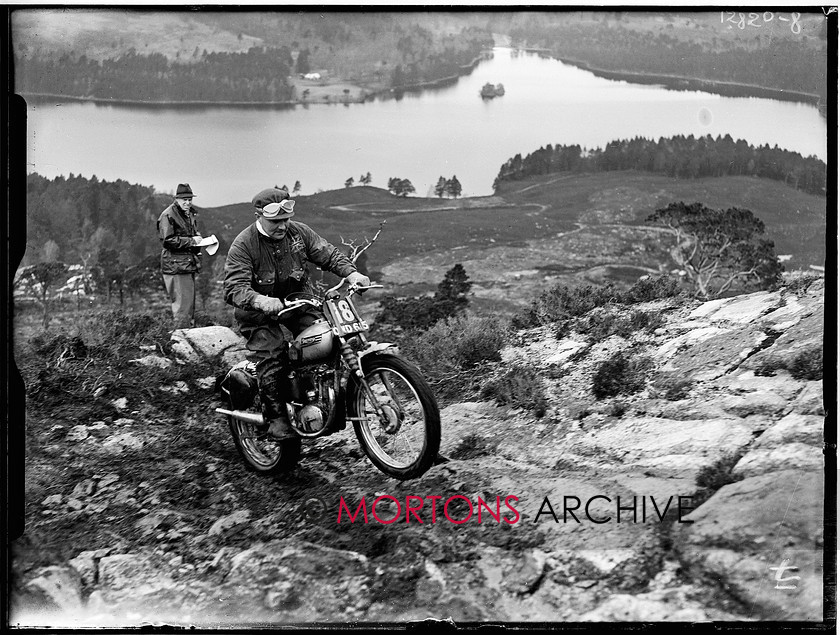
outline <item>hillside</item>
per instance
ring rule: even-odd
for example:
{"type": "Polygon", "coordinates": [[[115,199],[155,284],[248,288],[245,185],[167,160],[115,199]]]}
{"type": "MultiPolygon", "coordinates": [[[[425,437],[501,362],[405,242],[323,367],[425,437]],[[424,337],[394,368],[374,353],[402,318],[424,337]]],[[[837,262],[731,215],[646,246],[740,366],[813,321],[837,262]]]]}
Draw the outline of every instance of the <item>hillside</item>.
{"type": "Polygon", "coordinates": [[[190,76],[180,77],[171,83],[184,91],[159,88],[168,77],[160,68],[170,63],[198,66],[213,61],[204,54],[233,60],[237,67],[233,74],[212,73],[212,79],[234,82],[254,65],[244,54],[251,50],[268,49],[273,61],[263,61],[240,101],[262,102],[359,100],[388,88],[421,85],[468,72],[479,52],[497,40],[525,48],[535,48],[595,72],[616,73],[628,80],[667,82],[678,90],[688,88],[688,79],[700,81],[691,87],[812,100],[827,98],[827,41],[834,18],[818,12],[489,11],[358,12],[295,11],[15,10],[12,23],[14,53],[22,61],[36,58],[63,60],[58,69],[40,65],[24,82],[23,91],[80,97],[153,101],[231,101],[230,94],[214,94],[211,81],[187,88],[183,85],[196,83],[190,76]],[[127,66],[91,91],[90,78],[97,76],[100,61],[112,64],[124,56],[155,57],[148,76],[158,82],[147,91],[132,90],[131,79],[144,65],[127,66]],[[274,69],[281,63],[285,72],[278,85],[263,90],[275,79],[274,69]],[[317,81],[301,80],[300,75],[316,69],[321,76],[317,81]],[[125,83],[115,93],[111,82],[125,83]],[[48,73],[50,82],[38,81],[48,73]]]}
{"type": "MultiPolygon", "coordinates": [[[[350,431],[305,445],[301,465],[284,477],[262,480],[242,468],[222,419],[215,414],[214,375],[220,367],[217,327],[172,335],[200,359],[183,366],[185,349],[173,347],[167,332],[141,315],[105,315],[83,328],[77,341],[57,336],[17,340],[17,360],[27,380],[25,535],[13,543],[12,624],[90,627],[149,623],[204,627],[413,621],[431,618],[466,622],[751,622],[769,620],[821,623],[832,618],[823,605],[823,556],[833,545],[824,531],[824,442],[832,443],[821,384],[825,284],[819,277],[798,277],[779,290],[702,303],[671,296],[609,310],[624,320],[639,312],[660,316],[656,330],[559,336],[551,325],[514,332],[499,361],[484,366],[476,376],[479,386],[458,385],[460,399],[442,410],[444,459],[418,480],[402,483],[385,478],[364,459],[350,431]],[[434,523],[423,510],[422,522],[335,522],[340,496],[355,505],[382,496],[462,496],[434,523]],[[496,500],[497,495],[511,504],[502,519],[477,521],[463,501],[496,500]],[[790,563],[796,575],[784,594],[774,591],[773,570],[790,563]]],[[[833,371],[827,371],[825,401],[833,404],[833,371]]],[[[235,356],[243,352],[235,337],[223,352],[235,356]]]]}
{"type": "MultiPolygon", "coordinates": [[[[381,273],[382,280],[395,295],[432,290],[447,270],[460,261],[476,285],[473,292],[496,310],[514,310],[547,284],[610,280],[625,284],[646,273],[673,268],[661,232],[643,225],[644,217],[674,201],[701,202],[712,208],[746,207],[766,223],[768,237],[776,242],[776,254],[792,256],[784,263],[788,271],[824,265],[826,238],[825,198],[806,194],[765,178],[733,177],[681,180],[633,172],[612,172],[599,174],[552,175],[503,184],[495,197],[456,199],[399,198],[373,187],[354,187],[297,198],[296,219],[306,223],[333,242],[373,236],[382,221],[387,221],[379,239],[368,251],[368,270],[381,273]]],[[[201,210],[204,227],[229,241],[254,218],[249,203],[201,210]]]]}

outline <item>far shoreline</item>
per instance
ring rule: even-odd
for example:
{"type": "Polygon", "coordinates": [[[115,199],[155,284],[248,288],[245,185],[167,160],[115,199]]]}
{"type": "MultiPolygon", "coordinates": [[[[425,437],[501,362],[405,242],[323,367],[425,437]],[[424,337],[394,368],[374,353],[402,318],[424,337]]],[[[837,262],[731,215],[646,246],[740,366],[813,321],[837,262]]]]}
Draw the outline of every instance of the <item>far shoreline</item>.
{"type": "MultiPolygon", "coordinates": [[[[358,89],[358,96],[351,97],[347,95],[321,100],[296,99],[279,101],[159,101],[64,95],[60,94],[23,92],[18,94],[25,99],[30,98],[37,100],[59,100],[102,105],[159,108],[208,108],[217,107],[283,109],[292,109],[298,106],[323,105],[333,106],[364,103],[378,99],[399,98],[400,94],[442,87],[455,82],[475,68],[483,57],[479,56],[470,63],[460,67],[463,73],[409,85],[373,89],[338,78],[318,85],[322,87],[349,85],[358,89]]],[[[546,48],[518,47],[520,51],[545,54],[559,61],[576,67],[602,78],[644,85],[659,84],[669,90],[707,92],[729,97],[754,97],[797,102],[816,106],[822,115],[826,116],[825,105],[818,94],[746,83],[667,74],[605,69],[592,66],[587,62],[573,58],[557,56],[546,48]]]]}

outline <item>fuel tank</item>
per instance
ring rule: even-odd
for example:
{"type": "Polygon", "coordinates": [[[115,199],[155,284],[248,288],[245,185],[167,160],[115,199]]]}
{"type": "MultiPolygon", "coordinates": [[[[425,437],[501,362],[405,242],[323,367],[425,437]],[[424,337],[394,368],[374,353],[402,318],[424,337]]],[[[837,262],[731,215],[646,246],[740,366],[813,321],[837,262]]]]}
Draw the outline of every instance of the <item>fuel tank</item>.
{"type": "Polygon", "coordinates": [[[296,346],[300,351],[300,361],[306,363],[321,360],[327,358],[333,351],[334,343],[334,336],[330,327],[326,320],[320,319],[315,322],[299,334],[295,339],[296,346]]]}

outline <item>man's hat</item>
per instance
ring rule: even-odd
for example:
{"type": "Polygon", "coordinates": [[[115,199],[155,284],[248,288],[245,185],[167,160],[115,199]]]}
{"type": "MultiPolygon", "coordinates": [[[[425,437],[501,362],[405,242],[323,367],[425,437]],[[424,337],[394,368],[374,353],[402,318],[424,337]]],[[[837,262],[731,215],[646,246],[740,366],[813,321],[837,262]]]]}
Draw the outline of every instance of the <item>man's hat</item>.
{"type": "Polygon", "coordinates": [[[288,192],[282,189],[276,188],[270,188],[261,191],[251,200],[258,213],[265,218],[275,220],[290,218],[294,215],[294,209],[295,201],[289,197],[288,192]]]}
{"type": "Polygon", "coordinates": [[[193,198],[194,195],[188,183],[181,183],[183,184],[178,184],[176,193],[175,198],[193,198]]]}

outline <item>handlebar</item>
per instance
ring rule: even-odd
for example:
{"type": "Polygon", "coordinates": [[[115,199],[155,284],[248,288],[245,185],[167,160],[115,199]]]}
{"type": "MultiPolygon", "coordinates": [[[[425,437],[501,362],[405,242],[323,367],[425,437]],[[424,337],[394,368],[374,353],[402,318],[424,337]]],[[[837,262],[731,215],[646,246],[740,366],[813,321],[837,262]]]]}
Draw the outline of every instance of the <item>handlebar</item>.
{"type": "Polygon", "coordinates": [[[286,313],[293,311],[303,306],[308,305],[315,307],[320,309],[321,303],[313,300],[305,299],[299,299],[287,303],[285,308],[277,313],[274,317],[279,317],[286,313]]]}
{"type": "MultiPolygon", "coordinates": [[[[350,285],[347,292],[350,295],[356,292],[374,288],[383,288],[383,285],[377,284],[366,285],[368,286],[350,285]]],[[[341,286],[345,284],[347,277],[344,277],[334,286],[328,289],[325,293],[325,297],[330,297],[332,293],[336,292],[341,286]]]]}
{"type": "MultiPolygon", "coordinates": [[[[322,307],[322,302],[316,300],[306,299],[298,299],[286,303],[286,307],[273,316],[278,318],[284,314],[308,305],[318,309],[322,307]]],[[[367,286],[357,285],[349,285],[347,292],[348,297],[354,293],[376,288],[384,288],[384,285],[378,284],[365,285],[367,286]]],[[[325,298],[330,297],[332,293],[336,292],[346,281],[346,276],[335,286],[329,289],[325,293],[325,298]]]]}

